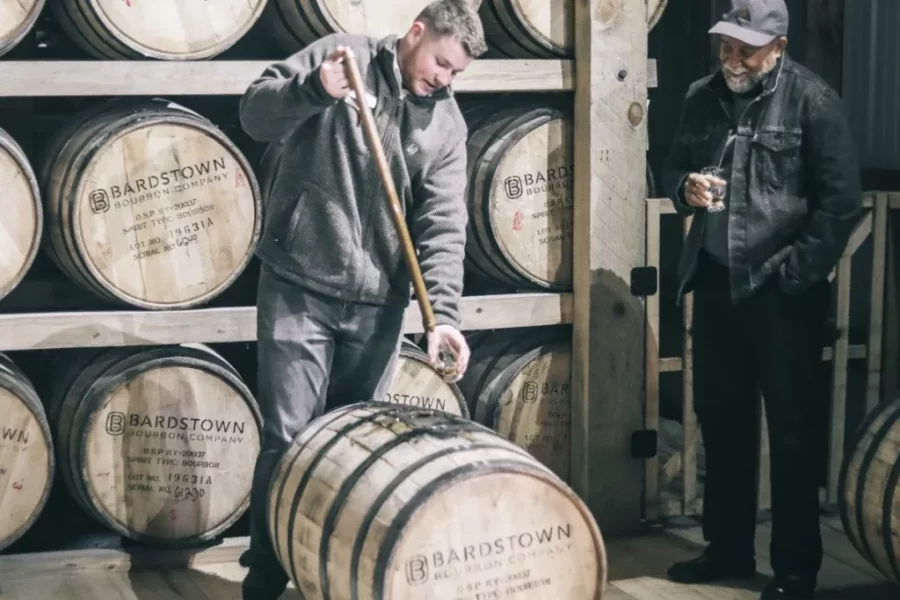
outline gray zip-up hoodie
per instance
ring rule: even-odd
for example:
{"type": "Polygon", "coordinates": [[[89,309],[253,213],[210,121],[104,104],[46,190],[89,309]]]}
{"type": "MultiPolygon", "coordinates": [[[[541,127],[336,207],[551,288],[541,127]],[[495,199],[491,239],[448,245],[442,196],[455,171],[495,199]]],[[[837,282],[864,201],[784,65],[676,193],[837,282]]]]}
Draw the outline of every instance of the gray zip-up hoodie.
{"type": "Polygon", "coordinates": [[[459,299],[462,293],[467,214],[465,201],[467,128],[451,90],[445,89],[423,98],[403,93],[394,70],[396,35],[377,40],[363,35],[336,34],[324,37],[283,61],[271,65],[250,86],[239,103],[242,126],[254,140],[275,143],[280,157],[266,200],[265,225],[257,253],[263,263],[282,276],[310,290],[347,301],[384,305],[408,305],[411,296],[410,279],[384,190],[352,99],[335,100],[322,88],[318,67],[339,45],[353,50],[369,95],[369,103],[416,250],[437,323],[459,327],[459,299]]]}

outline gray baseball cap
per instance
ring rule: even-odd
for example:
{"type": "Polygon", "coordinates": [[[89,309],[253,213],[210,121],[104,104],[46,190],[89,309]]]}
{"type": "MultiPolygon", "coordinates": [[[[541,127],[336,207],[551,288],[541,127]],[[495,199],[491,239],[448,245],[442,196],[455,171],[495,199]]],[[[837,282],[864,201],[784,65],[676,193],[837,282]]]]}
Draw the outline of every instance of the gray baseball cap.
{"type": "Polygon", "coordinates": [[[784,0],[732,0],[732,10],[724,14],[721,20],[709,30],[709,34],[720,34],[735,38],[749,45],[756,47],[765,46],[776,38],[782,36],[787,36],[789,23],[789,15],[784,0]]]}

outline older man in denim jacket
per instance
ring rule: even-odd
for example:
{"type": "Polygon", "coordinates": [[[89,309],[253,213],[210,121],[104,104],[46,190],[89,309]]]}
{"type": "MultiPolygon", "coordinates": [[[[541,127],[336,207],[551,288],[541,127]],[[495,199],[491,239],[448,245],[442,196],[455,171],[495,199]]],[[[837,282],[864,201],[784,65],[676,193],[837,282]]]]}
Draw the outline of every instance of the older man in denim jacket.
{"type": "Polygon", "coordinates": [[[817,454],[820,418],[828,399],[815,392],[830,298],[829,278],[861,214],[861,187],[856,152],[838,94],[818,77],[786,55],[788,12],[783,0],[733,0],[732,9],[710,31],[718,40],[721,69],[691,85],[684,101],[682,117],[665,169],[665,188],[680,214],[695,216],[680,262],[680,294],[694,292],[693,345],[695,406],[705,449],[707,470],[704,493],[703,530],[709,546],[699,558],[673,566],[668,573],[673,580],[696,583],[727,577],[751,576],[755,571],[754,531],[756,515],[757,389],[764,395],[770,438],[773,533],[770,559],[776,577],[761,596],[763,600],[812,598],[823,556],[818,517],[817,454]],[[724,187],[724,210],[711,210],[716,187],[724,187]]]}

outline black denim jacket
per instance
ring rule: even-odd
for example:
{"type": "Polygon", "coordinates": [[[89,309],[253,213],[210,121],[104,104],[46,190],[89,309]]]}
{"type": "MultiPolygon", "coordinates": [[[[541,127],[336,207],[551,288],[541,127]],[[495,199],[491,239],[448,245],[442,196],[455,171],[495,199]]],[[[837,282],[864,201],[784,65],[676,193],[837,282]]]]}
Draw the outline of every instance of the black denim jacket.
{"type": "MultiPolygon", "coordinates": [[[[762,92],[748,107],[738,122],[730,181],[728,238],[732,301],[744,299],[774,275],[781,290],[795,294],[826,278],[838,261],[862,212],[862,194],[857,153],[838,94],[816,75],[790,59],[785,52],[773,72],[764,80],[762,92]]],[[[730,94],[720,70],[692,84],[685,97],[680,124],[665,165],[664,180],[665,192],[681,215],[695,215],[680,261],[678,301],[692,288],[707,212],[685,204],[684,185],[688,174],[717,163],[732,125],[730,94]]]]}

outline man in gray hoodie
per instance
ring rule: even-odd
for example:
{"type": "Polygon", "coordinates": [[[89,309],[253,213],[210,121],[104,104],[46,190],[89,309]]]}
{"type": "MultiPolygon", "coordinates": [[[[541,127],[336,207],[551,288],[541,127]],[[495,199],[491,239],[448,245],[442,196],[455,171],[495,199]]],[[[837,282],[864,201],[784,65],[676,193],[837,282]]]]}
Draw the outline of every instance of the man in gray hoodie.
{"type": "Polygon", "coordinates": [[[258,292],[258,398],[264,421],[262,448],[255,470],[250,508],[251,546],[240,562],[251,569],[243,583],[244,599],[263,600],[278,598],[289,579],[275,558],[266,525],[268,487],[276,465],[291,440],[328,407],[383,398],[392,376],[411,294],[411,283],[380,178],[359,121],[357,102],[366,102],[371,109],[418,257],[438,327],[426,342],[433,361],[442,345],[456,354],[459,378],[465,372],[470,352],[460,329],[459,301],[462,291],[467,212],[465,200],[467,129],[450,87],[454,77],[486,50],[482,25],[471,0],[436,0],[422,11],[405,35],[376,39],[362,35],[338,34],[324,37],[283,61],[271,65],[251,85],[239,103],[243,128],[255,140],[275,144],[281,154],[266,192],[265,227],[257,253],[263,263],[258,292]],[[356,98],[347,81],[343,60],[349,50],[355,56],[367,92],[365,98],[356,98]]]}

